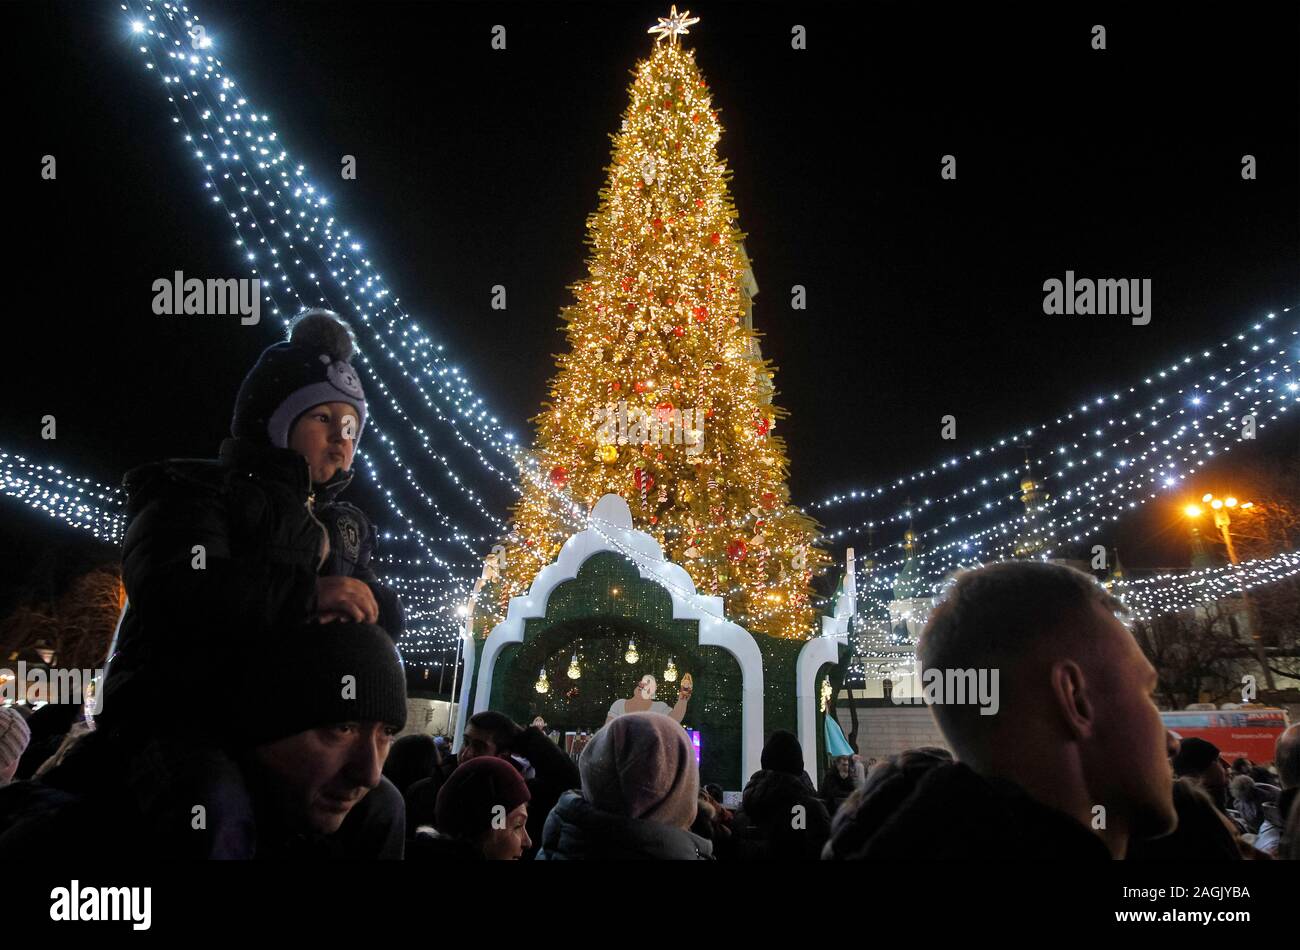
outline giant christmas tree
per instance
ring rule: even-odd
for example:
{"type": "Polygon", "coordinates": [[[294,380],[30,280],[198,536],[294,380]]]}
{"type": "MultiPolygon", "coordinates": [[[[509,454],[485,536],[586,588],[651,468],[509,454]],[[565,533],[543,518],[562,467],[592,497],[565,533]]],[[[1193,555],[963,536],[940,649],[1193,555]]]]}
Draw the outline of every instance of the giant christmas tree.
{"type": "Polygon", "coordinates": [[[660,22],[651,56],[638,64],[597,212],[588,219],[588,278],[571,287],[577,301],[563,310],[570,350],[557,359],[559,371],[538,424],[532,462],[538,477],[526,480],[501,565],[492,560],[480,605],[500,617],[510,596],[522,593],[572,530],[562,513],[566,496],[590,508],[604,493],[619,493],[629,501],[636,527],[657,537],[671,559],[686,567],[700,592],[724,597],[726,616],[756,632],[801,639],[814,633],[809,581],[828,559],[812,546],[817,525],[789,505],[784,444],[772,431],[783,412],[772,405],[772,367],[761,356],[748,316],[747,265],[727,185],[730,175],[715,151],[722,130],[706,82],[679,38],[694,21],[674,10],[660,22]]]}

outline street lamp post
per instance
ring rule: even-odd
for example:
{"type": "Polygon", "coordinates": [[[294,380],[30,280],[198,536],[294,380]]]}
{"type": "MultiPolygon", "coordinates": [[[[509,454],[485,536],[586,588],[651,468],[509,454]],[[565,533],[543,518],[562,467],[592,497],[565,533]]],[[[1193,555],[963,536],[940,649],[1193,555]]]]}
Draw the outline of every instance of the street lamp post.
{"type": "Polygon", "coordinates": [[[449,740],[454,741],[453,720],[458,705],[457,696],[458,676],[460,667],[461,651],[466,637],[472,636],[473,624],[473,613],[477,595],[477,588],[465,604],[459,605],[456,610],[456,615],[464,620],[463,629],[457,639],[455,654],[453,660],[453,674],[452,689],[448,706],[448,714],[447,733],[449,740]]]}
{"type": "MultiPolygon", "coordinates": [[[[1220,500],[1209,492],[1202,497],[1202,504],[1208,504],[1213,512],[1215,525],[1220,530],[1230,562],[1236,570],[1240,565],[1232,539],[1230,529],[1231,521],[1230,512],[1232,508],[1250,509],[1254,507],[1252,502],[1240,503],[1233,495],[1220,500]]],[[[1253,601],[1240,574],[1238,574],[1241,592],[1251,630],[1251,637],[1257,659],[1263,671],[1267,688],[1271,691],[1276,689],[1272,673],[1268,664],[1259,628],[1258,615],[1253,601]]],[[[1192,519],[1202,514],[1202,509],[1196,505],[1188,505],[1184,512],[1192,519]]]]}

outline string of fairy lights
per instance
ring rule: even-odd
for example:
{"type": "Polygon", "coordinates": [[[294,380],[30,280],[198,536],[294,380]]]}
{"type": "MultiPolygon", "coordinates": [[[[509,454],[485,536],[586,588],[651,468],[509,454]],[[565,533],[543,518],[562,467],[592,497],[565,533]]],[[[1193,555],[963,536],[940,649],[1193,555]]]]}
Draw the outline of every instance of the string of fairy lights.
{"type": "MultiPolygon", "coordinates": [[[[240,236],[236,239],[254,275],[261,277],[274,316],[319,304],[354,316],[371,331],[369,343],[417,394],[417,401],[492,475],[518,492],[516,479],[495,462],[494,455],[517,467],[523,458],[457,367],[448,363],[443,350],[401,307],[363,252],[362,242],[323,213],[330,200],[306,178],[304,166],[289,163],[288,153],[265,113],[256,112],[209,48],[212,38],[197,39],[198,19],[185,5],[146,1],[121,5],[133,18],[132,33],[150,41],[139,49],[149,57],[146,68],[160,72],[185,140],[205,169],[204,187],[223,208],[240,236]]],[[[381,398],[374,401],[398,418],[394,429],[413,434],[433,470],[450,481],[494,530],[494,535],[478,534],[458,526],[425,488],[373,413],[371,429],[405,486],[416,494],[424,511],[443,528],[435,539],[424,533],[396,499],[374,452],[357,454],[404,530],[384,532],[385,541],[418,546],[420,556],[405,558],[385,552],[379,559],[391,581],[401,565],[442,567],[448,577],[424,583],[432,603],[462,604],[483,551],[506,528],[473,487],[475,480],[460,476],[448,455],[437,450],[428,431],[408,413],[364,347],[357,354],[381,398]],[[435,543],[454,543],[470,556],[459,560],[438,553],[435,543]]],[[[415,631],[403,643],[404,652],[415,657],[452,647],[460,627],[450,609],[436,628],[415,631]]]]}
{"type": "Polygon", "coordinates": [[[1110,590],[1126,604],[1135,620],[1149,620],[1157,616],[1178,613],[1208,602],[1224,600],[1253,589],[1300,577],[1300,552],[1285,552],[1271,557],[1183,572],[1164,572],[1141,578],[1118,580],[1112,583],[1110,590]]]}
{"type": "MultiPolygon", "coordinates": [[[[1230,602],[1247,592],[1300,578],[1300,552],[1284,552],[1270,557],[1185,571],[1164,571],[1138,578],[1113,578],[1107,582],[1108,589],[1128,608],[1127,618],[1136,622],[1149,622],[1157,617],[1178,614],[1212,603],[1230,602]]],[[[865,680],[904,679],[916,672],[916,634],[928,618],[928,596],[921,604],[907,607],[885,622],[860,615],[854,618],[855,634],[852,639],[855,654],[847,669],[848,676],[859,685],[865,680]],[[893,620],[906,629],[901,635],[893,620]]],[[[936,598],[951,579],[951,575],[934,589],[936,598]]]]}
{"type": "MultiPolygon", "coordinates": [[[[488,477],[519,493],[521,477],[551,493],[573,530],[592,526],[627,556],[638,559],[544,473],[491,413],[441,345],[403,308],[365,254],[363,243],[328,212],[330,199],[294,164],[267,114],[256,112],[210,48],[210,37],[195,38],[198,17],[184,4],[131,0],[123,5],[149,69],[160,74],[185,142],[205,171],[203,186],[235,227],[237,245],[280,321],[308,306],[324,306],[355,317],[367,332],[359,357],[390,425],[376,419],[369,427],[381,449],[357,454],[400,528],[384,531],[386,580],[401,592],[410,623],[402,651],[416,662],[445,654],[462,631],[456,608],[463,606],[485,549],[508,528],[475,488],[481,480],[463,475],[414,413],[418,409],[479,464],[488,477]],[[467,530],[442,507],[401,451],[410,438],[418,442],[418,453],[491,528],[490,532],[467,530]],[[420,514],[409,513],[388,485],[391,480],[419,499],[420,514]],[[384,378],[389,371],[414,398],[411,411],[384,378]]],[[[1084,402],[1065,414],[886,483],[837,493],[807,507],[809,513],[857,503],[876,504],[946,475],[999,460],[1028,440],[1075,428],[1075,433],[1030,461],[1032,470],[1058,465],[1039,480],[1063,488],[1068,478],[1095,472],[1038,507],[1038,528],[1048,537],[1079,539],[1157,496],[1184,481],[1189,472],[1240,440],[1227,421],[1245,411],[1258,412],[1261,435],[1296,403],[1296,356],[1275,347],[1279,335],[1294,340],[1299,330],[1279,331],[1271,313],[1232,339],[1153,372],[1141,384],[1084,402]],[[1181,387],[1199,365],[1209,371],[1234,346],[1247,355],[1181,387]],[[1098,419],[1128,401],[1150,398],[1144,409],[1098,419]],[[1161,430],[1188,415],[1187,402],[1209,406],[1201,417],[1161,430]],[[1228,402],[1210,405],[1230,388],[1228,402]]],[[[946,505],[966,508],[917,534],[926,546],[918,555],[927,581],[977,563],[1026,526],[1023,511],[955,538],[971,525],[1017,503],[1018,493],[980,494],[1025,474],[1020,465],[980,474],[945,495],[905,505],[889,516],[827,531],[825,541],[854,540],[863,531],[929,517],[946,505]]],[[[111,543],[121,542],[124,520],[121,491],[0,451],[0,489],[4,494],[111,543]]],[[[1231,569],[1218,568],[1125,582],[1126,597],[1141,610],[1159,613],[1295,575],[1294,555],[1281,555],[1231,569]]],[[[893,586],[889,572],[906,562],[898,556],[859,578],[858,594],[873,598],[893,586]]],[[[904,653],[892,632],[876,626],[865,637],[881,654],[904,653]]],[[[892,552],[891,544],[872,549],[868,556],[892,552]]]]}
{"type": "MultiPolygon", "coordinates": [[[[1039,507],[1038,514],[1073,501],[1075,506],[1063,516],[1046,522],[1049,533],[1072,530],[1076,532],[1069,540],[1079,542],[1090,533],[1118,520],[1121,514],[1159,497],[1161,490],[1177,487],[1185,481],[1187,473],[1170,474],[1179,464],[1198,469],[1218,452],[1229,452],[1240,431],[1227,428],[1207,430],[1197,423],[1181,427],[1168,438],[1159,439],[1165,449],[1182,449],[1184,454],[1177,457],[1167,451],[1168,464],[1175,467],[1150,467],[1145,471],[1135,469],[1141,477],[1130,478],[1110,488],[1104,495],[1095,490],[1101,477],[1097,476],[1039,507]],[[1107,505],[1112,511],[1084,526],[1083,511],[1107,505]],[[1208,435],[1220,440],[1218,446],[1208,440],[1186,449],[1182,444],[1189,438],[1204,438],[1208,435]],[[1158,489],[1136,497],[1129,497],[1129,493],[1154,487],[1158,489]]],[[[1025,516],[1007,518],[975,533],[965,534],[932,548],[923,557],[927,576],[938,577],[965,563],[987,559],[986,545],[1013,537],[1023,527],[1025,516]]],[[[1248,408],[1258,413],[1275,400],[1296,402],[1296,385],[1283,374],[1272,373],[1261,380],[1273,379],[1275,383],[1248,387],[1264,397],[1248,406],[1228,406],[1225,411],[1248,408]]],[[[891,584],[890,570],[901,565],[902,558],[875,566],[870,582],[882,590],[891,584]]],[[[1261,421],[1280,420],[1285,414],[1288,406],[1281,404],[1274,413],[1259,416],[1261,421]]],[[[946,523],[921,534],[937,535],[961,519],[952,516],[946,523]]],[[[1112,476],[1135,467],[1125,464],[1106,470],[1101,476],[1112,476]]],[[[978,514],[993,506],[987,502],[970,514],[978,514]]],[[[1139,463],[1147,457],[1145,452],[1135,457],[1139,463]]]]}
{"type": "MultiPolygon", "coordinates": [[[[1094,428],[1079,433],[1030,462],[1032,470],[1041,472],[1054,456],[1065,457],[1073,451],[1083,453],[1079,461],[1067,460],[1064,467],[1051,474],[1059,479],[1074,467],[1087,468],[1093,458],[1103,459],[1106,451],[1127,451],[1124,447],[1130,444],[1135,433],[1128,429],[1131,419],[1133,425],[1145,425],[1143,410],[1121,416],[1111,416],[1105,420],[1104,427],[1099,420],[1094,428]],[[1111,432],[1128,435],[1094,449],[1080,447],[1080,441],[1103,438],[1111,432]]],[[[995,482],[1019,479],[1025,471],[1023,465],[1017,464],[994,475],[982,477],[944,496],[935,499],[923,498],[918,504],[910,504],[892,517],[864,521],[856,525],[827,532],[829,539],[853,538],[866,529],[880,527],[909,520],[928,509],[952,502],[959,502],[995,482]]],[[[1226,367],[1219,371],[1210,373],[1190,386],[1156,396],[1144,410],[1148,413],[1159,413],[1163,405],[1171,404],[1162,418],[1166,420],[1187,413],[1187,404],[1197,407],[1211,398],[1212,391],[1230,385],[1232,381],[1225,377],[1234,372],[1233,367],[1226,367]]],[[[868,500],[868,495],[876,497],[907,486],[914,482],[942,474],[942,466],[956,461],[947,459],[940,467],[921,471],[893,481],[888,488],[879,487],[831,497],[835,503],[868,500]]],[[[1239,378],[1249,371],[1259,376],[1266,365],[1277,365],[1276,357],[1281,355],[1284,370],[1289,373],[1297,358],[1286,361],[1287,347],[1283,346],[1274,351],[1274,356],[1258,359],[1253,365],[1239,359],[1235,378],[1239,378]]],[[[966,459],[990,455],[1000,447],[1018,448],[1016,435],[998,440],[988,449],[976,448],[966,459]]],[[[1045,431],[1049,426],[1072,421],[1076,413],[1070,412],[1063,416],[1058,416],[1054,423],[1043,423],[1025,429],[1018,438],[1029,438],[1045,431]]],[[[1013,492],[985,501],[984,509],[1014,500],[1019,496],[1013,492]]],[[[1294,340],[1300,334],[1300,330],[1293,328],[1283,335],[1294,340]]],[[[1278,341],[1277,336],[1270,336],[1263,344],[1274,347],[1278,341]]],[[[1089,403],[1083,403],[1079,410],[1080,416],[1089,412],[1089,403]]],[[[810,508],[827,507],[832,501],[823,501],[810,508]]],[[[1251,350],[1259,353],[1260,343],[1250,343],[1251,350]]],[[[1211,357],[1213,351],[1205,350],[1201,355],[1202,359],[1211,357]]],[[[1256,333],[1267,326],[1261,322],[1253,328],[1256,333]]],[[[1276,314],[1268,314],[1268,321],[1276,320],[1276,314]]],[[[1116,400],[1123,398],[1116,392],[1111,399],[1116,400]]],[[[1097,405],[1107,401],[1098,396],[1097,405]]],[[[1157,445],[1158,439],[1151,442],[1150,447],[1157,445]]],[[[1147,377],[1146,382],[1153,382],[1152,377],[1147,377]]],[[[1227,347],[1229,343],[1225,342],[1220,346],[1227,347]]],[[[968,517],[978,516],[977,511],[968,517]]],[[[1136,392],[1134,386],[1128,392],[1136,392]]]]}
{"type": "MultiPolygon", "coordinates": [[[[915,633],[924,622],[930,600],[925,596],[918,608],[915,601],[896,601],[894,587],[897,579],[867,557],[868,571],[858,573],[859,616],[854,619],[859,634],[854,638],[855,660],[848,673],[853,677],[878,679],[911,675],[915,633]],[[892,621],[901,620],[912,633],[899,638],[892,621]],[[902,615],[882,622],[880,617],[896,612],[901,604],[907,606],[902,615]]],[[[1142,582],[1143,587],[1129,598],[1137,619],[1189,609],[1207,600],[1231,595],[1242,582],[1242,570],[1247,588],[1286,580],[1295,575],[1294,555],[1285,553],[1235,571],[1223,568],[1174,574],[1170,573],[1142,582]]],[[[916,561],[919,576],[935,581],[924,586],[927,594],[941,586],[959,567],[974,567],[990,558],[982,542],[1014,537],[1025,516],[1000,522],[981,532],[956,539],[916,561]]],[[[1256,414],[1275,397],[1295,404],[1297,385],[1291,372],[1295,366],[1271,356],[1238,376],[1258,379],[1256,384],[1242,386],[1242,390],[1268,397],[1248,405],[1226,403],[1220,407],[1225,414],[1248,410],[1256,414]]],[[[1102,501],[1121,511],[1097,519],[1084,533],[1103,527],[1105,522],[1118,520],[1119,514],[1161,496],[1158,491],[1136,499],[1126,498],[1121,490],[1146,487],[1171,488],[1181,485],[1185,476],[1173,477],[1153,469],[1144,477],[1109,489],[1110,499],[1075,487],[1051,504],[1056,504],[1078,495],[1094,507],[1102,501]]],[[[1186,432],[1204,438],[1199,422],[1180,427],[1172,437],[1159,440],[1164,446],[1177,448],[1186,432]]],[[[1077,525],[1084,520],[1078,505],[1074,517],[1050,521],[1049,528],[1077,525]]],[[[1169,453],[1165,458],[1198,468],[1208,460],[1185,455],[1176,460],[1169,453]]],[[[1239,430],[1209,430],[1211,434],[1225,441],[1239,437],[1239,430]]],[[[1279,404],[1277,411],[1259,418],[1274,421],[1283,418],[1288,406],[1279,404]]],[[[1208,457],[1216,452],[1207,441],[1200,446],[1208,457]]],[[[1124,582],[1116,581],[1118,594],[1124,595],[1124,582]]],[[[1222,444],[1218,451],[1229,452],[1232,444],[1222,444]]],[[[1243,396],[1243,391],[1234,391],[1233,398],[1243,396]]],[[[1049,557],[1054,553],[1049,549],[1040,556],[1049,557]]],[[[1124,466],[1110,470],[1117,475],[1124,466]]],[[[1071,540],[1082,540],[1078,533],[1071,540]]]]}
{"type": "MultiPolygon", "coordinates": [[[[1139,392],[1138,385],[1133,385],[1122,391],[1113,391],[1109,397],[1099,396],[1081,402],[1076,410],[1070,410],[1051,421],[1028,427],[974,449],[960,457],[954,457],[941,461],[939,465],[925,468],[874,487],[853,489],[840,492],[808,505],[808,510],[815,511],[856,502],[865,502],[894,493],[959,468],[969,462],[984,460],[998,452],[1015,451],[1027,439],[1040,438],[1052,428],[1065,426],[1076,419],[1123,402],[1139,392]]],[[[1218,359],[1218,351],[1240,344],[1252,353],[1259,353],[1264,345],[1272,345],[1277,340],[1270,338],[1255,343],[1253,334],[1272,333],[1277,314],[1270,312],[1263,321],[1255,322],[1228,340],[1221,341],[1218,347],[1183,357],[1170,365],[1143,377],[1141,385],[1154,392],[1158,391],[1162,380],[1174,381],[1178,374],[1202,360],[1218,359]]],[[[1101,437],[1103,432],[1096,430],[1080,432],[1075,438],[1101,437]]],[[[1107,420],[1107,426],[1122,423],[1122,419],[1107,420]]],[[[1001,478],[1014,477],[1014,472],[1003,472],[1001,478]]]]}
{"type": "Polygon", "coordinates": [[[0,490],[4,495],[69,525],[89,531],[95,538],[111,544],[120,544],[125,530],[125,499],[120,489],[94,482],[91,478],[71,476],[58,466],[35,463],[22,456],[0,450],[0,490]]]}

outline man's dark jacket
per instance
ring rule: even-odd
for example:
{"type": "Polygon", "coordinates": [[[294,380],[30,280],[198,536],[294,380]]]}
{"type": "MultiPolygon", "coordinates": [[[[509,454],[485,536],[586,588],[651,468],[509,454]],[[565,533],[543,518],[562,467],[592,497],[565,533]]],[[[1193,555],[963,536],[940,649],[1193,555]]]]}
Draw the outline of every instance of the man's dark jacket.
{"type": "Polygon", "coordinates": [[[854,850],[837,847],[835,856],[841,859],[892,862],[922,861],[1068,862],[1109,861],[1112,856],[1098,835],[1072,817],[1031,798],[1021,787],[1005,780],[984,778],[960,762],[931,767],[914,785],[906,781],[881,783],[863,798],[858,813],[871,816],[872,826],[855,829],[862,844],[854,850]],[[893,808],[879,808],[877,804],[890,804],[893,808]]]}
{"type": "Polygon", "coordinates": [[[852,793],[856,787],[856,783],[852,773],[846,778],[841,776],[833,764],[824,775],[819,790],[819,794],[825,804],[830,815],[834,817],[840,806],[852,793]]]}

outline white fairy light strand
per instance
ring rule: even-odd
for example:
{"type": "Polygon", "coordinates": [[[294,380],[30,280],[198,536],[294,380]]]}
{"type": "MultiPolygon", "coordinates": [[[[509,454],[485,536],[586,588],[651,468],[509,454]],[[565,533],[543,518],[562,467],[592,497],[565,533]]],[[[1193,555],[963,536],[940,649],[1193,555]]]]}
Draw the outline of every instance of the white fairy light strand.
{"type": "MultiPolygon", "coordinates": [[[[1073,420],[1076,412],[1083,415],[1098,407],[1123,401],[1138,391],[1137,386],[1129,386],[1126,392],[1113,391],[1110,398],[1098,397],[1082,402],[1076,410],[1070,410],[1050,423],[1042,423],[1019,430],[968,453],[961,460],[955,457],[942,461],[939,465],[917,471],[871,488],[850,490],[834,494],[806,507],[812,511],[852,502],[865,501],[888,494],[928,478],[936,477],[959,467],[965,462],[981,459],[1005,449],[1015,449],[1020,440],[1039,437],[1052,426],[1062,426],[1073,420]]],[[[1229,341],[1221,341],[1217,349],[1204,349],[1199,355],[1186,356],[1170,365],[1167,370],[1161,369],[1144,376],[1142,386],[1159,386],[1158,381],[1180,372],[1198,359],[1215,359],[1217,350],[1229,347],[1235,342],[1243,342],[1257,350],[1260,346],[1248,342],[1247,333],[1267,332],[1267,325],[1263,321],[1254,323],[1229,341]]],[[[1276,319],[1276,313],[1269,313],[1264,320],[1270,321],[1276,319]]],[[[1289,312],[1292,308],[1286,307],[1282,312],[1289,312]]]]}

